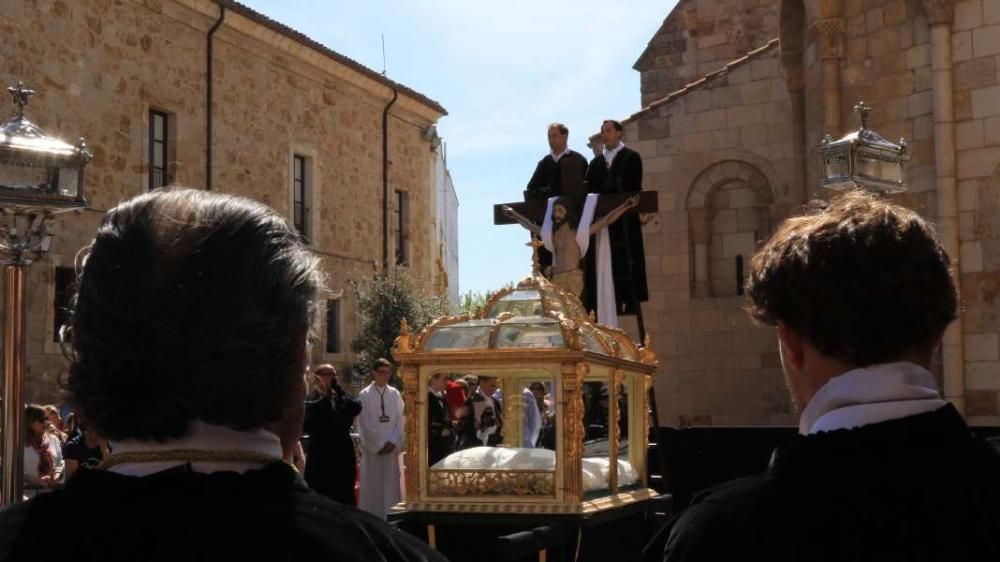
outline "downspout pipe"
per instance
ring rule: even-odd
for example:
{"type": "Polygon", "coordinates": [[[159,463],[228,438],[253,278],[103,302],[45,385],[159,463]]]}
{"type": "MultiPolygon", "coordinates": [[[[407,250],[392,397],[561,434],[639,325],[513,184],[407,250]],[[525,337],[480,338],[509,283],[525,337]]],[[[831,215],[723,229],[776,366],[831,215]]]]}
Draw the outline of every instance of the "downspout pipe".
{"type": "Polygon", "coordinates": [[[388,173],[389,169],[388,150],[388,124],[389,110],[397,100],[398,96],[398,91],[392,87],[393,96],[383,110],[382,125],[382,175],[383,185],[382,234],[383,272],[387,272],[389,265],[389,245],[388,241],[389,231],[388,225],[389,213],[389,186],[388,173]]]}
{"type": "MultiPolygon", "coordinates": [[[[931,24],[931,56],[932,62],[934,135],[938,228],[942,245],[956,265],[956,274],[960,275],[962,271],[958,222],[958,199],[956,181],[956,151],[951,17],[934,17],[931,24]]],[[[945,396],[961,413],[965,414],[964,341],[962,312],[959,306],[956,320],[947,328],[942,343],[943,382],[945,396]]],[[[960,289],[961,283],[956,282],[956,286],[960,289]]]]}
{"type": "Polygon", "coordinates": [[[206,64],[206,136],[205,157],[206,161],[205,178],[205,186],[207,191],[212,191],[213,147],[213,91],[214,61],[213,36],[223,22],[226,14],[225,5],[219,4],[220,9],[218,18],[207,34],[206,64]]]}

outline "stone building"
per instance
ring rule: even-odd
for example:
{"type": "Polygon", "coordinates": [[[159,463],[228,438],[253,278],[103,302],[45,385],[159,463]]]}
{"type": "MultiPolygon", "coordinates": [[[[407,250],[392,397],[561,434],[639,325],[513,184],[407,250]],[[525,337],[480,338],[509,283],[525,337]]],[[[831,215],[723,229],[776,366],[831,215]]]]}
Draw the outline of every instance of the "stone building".
{"type": "Polygon", "coordinates": [[[752,326],[743,310],[742,283],[751,253],[781,220],[821,193],[819,144],[825,133],[838,137],[859,126],[850,108],[861,99],[873,107],[872,126],[888,138],[906,137],[909,145],[908,192],[892,197],[934,222],[953,261],[963,300],[960,318],[949,328],[935,369],[947,397],[976,425],[1000,425],[1000,300],[1000,0],[680,0],[634,66],[641,74],[642,108],[625,121],[626,142],[644,156],[644,188],[660,191],[660,211],[644,225],[650,293],[645,320],[662,363],[656,386],[663,425],[767,425],[796,423],[783,384],[774,330],[752,326]]]}
{"type": "Polygon", "coordinates": [[[51,258],[30,268],[27,400],[51,400],[67,364],[56,341],[56,326],[61,324],[78,254],[93,236],[102,213],[122,200],[168,183],[247,196],[271,205],[305,234],[314,252],[322,258],[332,292],[313,360],[351,364],[350,342],[357,328],[352,284],[372,276],[385,262],[402,264],[429,289],[440,286],[442,241],[436,226],[439,157],[434,124],[447,113],[440,104],[236,2],[224,0],[39,0],[30,2],[4,2],[0,22],[0,79],[5,85],[20,79],[38,91],[28,108],[28,117],[53,136],[72,139],[84,135],[95,156],[85,176],[89,202],[85,212],[58,220],[51,258]],[[383,130],[388,139],[383,153],[383,130]]]}

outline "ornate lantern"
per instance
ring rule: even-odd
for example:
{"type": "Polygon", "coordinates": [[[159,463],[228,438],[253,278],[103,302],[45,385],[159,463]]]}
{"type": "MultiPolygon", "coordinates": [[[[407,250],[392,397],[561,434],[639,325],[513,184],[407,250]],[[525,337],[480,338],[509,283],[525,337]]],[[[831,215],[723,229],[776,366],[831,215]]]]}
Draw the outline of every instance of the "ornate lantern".
{"type": "Polygon", "coordinates": [[[21,499],[23,472],[23,395],[26,315],[25,268],[35,260],[43,258],[50,250],[53,236],[49,226],[56,213],[85,208],[84,171],[92,156],[81,138],[75,146],[49,136],[25,118],[24,110],[33,92],[20,82],[8,88],[17,109],[17,114],[0,126],[0,262],[3,266],[4,290],[3,376],[4,398],[3,407],[2,500],[5,505],[21,499]]]}
{"type": "Polygon", "coordinates": [[[823,162],[823,175],[821,184],[828,189],[843,190],[860,188],[876,192],[893,193],[905,191],[906,187],[904,168],[909,156],[905,140],[901,139],[898,144],[889,141],[875,131],[869,128],[869,115],[872,109],[862,101],[854,105],[854,110],[860,114],[861,128],[835,141],[829,134],[825,136],[820,146],[823,162]]]}

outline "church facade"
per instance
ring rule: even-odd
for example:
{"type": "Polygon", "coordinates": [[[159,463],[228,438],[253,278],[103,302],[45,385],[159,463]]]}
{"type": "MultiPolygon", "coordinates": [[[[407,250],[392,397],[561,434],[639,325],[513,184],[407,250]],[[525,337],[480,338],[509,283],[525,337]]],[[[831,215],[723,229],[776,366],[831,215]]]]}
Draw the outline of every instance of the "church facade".
{"type": "MultiPolygon", "coordinates": [[[[236,2],[227,0],[79,1],[11,2],[0,21],[0,80],[5,86],[20,79],[37,91],[27,109],[27,117],[51,135],[71,140],[83,135],[95,156],[86,172],[87,210],[57,220],[52,255],[29,268],[27,400],[53,401],[68,364],[56,342],[77,265],[104,212],[123,200],[163,185],[179,185],[246,196],[270,205],[299,229],[323,264],[331,292],[313,351],[313,362],[331,362],[343,368],[354,361],[349,345],[357,329],[353,286],[381,270],[384,262],[402,265],[425,287],[446,292],[451,229],[438,226],[438,209],[455,207],[457,200],[439,204],[438,174],[447,174],[442,144],[433,125],[447,113],[440,104],[236,2]],[[383,130],[389,140],[383,153],[383,130]]],[[[0,112],[2,120],[14,113],[10,105],[0,112]]]]}
{"type": "Polygon", "coordinates": [[[872,106],[872,127],[890,139],[906,138],[911,158],[907,170],[908,192],[891,197],[931,220],[952,259],[962,301],[960,317],[947,332],[934,369],[947,397],[976,425],[1000,425],[1000,127],[1000,2],[983,0],[680,0],[634,65],[641,75],[642,108],[625,120],[625,142],[644,157],[644,188],[659,191],[660,212],[647,218],[644,229],[650,295],[644,318],[662,365],[655,381],[662,425],[795,425],[797,419],[786,396],[774,329],[752,325],[743,309],[742,285],[753,252],[783,218],[798,211],[810,199],[831,196],[820,188],[820,141],[827,133],[837,138],[860,126],[851,108],[861,99],[872,106]]]}

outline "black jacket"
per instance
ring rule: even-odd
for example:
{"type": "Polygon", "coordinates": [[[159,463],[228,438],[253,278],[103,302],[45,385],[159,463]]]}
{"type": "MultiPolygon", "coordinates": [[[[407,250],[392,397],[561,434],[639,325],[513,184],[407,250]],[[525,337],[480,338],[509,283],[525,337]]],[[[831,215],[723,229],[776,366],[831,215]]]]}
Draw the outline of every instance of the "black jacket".
{"type": "Polygon", "coordinates": [[[279,461],[254,471],[199,474],[182,467],[139,478],[98,470],[81,471],[62,489],[0,511],[0,560],[33,562],[99,560],[110,562],[161,561],[193,561],[216,562],[232,560],[331,561],[444,561],[443,557],[423,543],[367,513],[333,501],[310,490],[290,466],[279,461]]]}
{"type": "Polygon", "coordinates": [[[446,402],[443,397],[429,390],[428,395],[428,441],[429,447],[428,464],[433,465],[452,452],[455,440],[452,430],[452,426],[446,402]]]}
{"type": "Polygon", "coordinates": [[[734,481],[699,494],[689,508],[669,524],[663,536],[670,535],[665,548],[654,540],[646,558],[678,562],[726,560],[810,561],[899,560],[1000,560],[1000,457],[987,443],[972,436],[958,412],[950,405],[936,411],[852,429],[796,437],[776,450],[767,473],[734,481]]]}
{"type": "Polygon", "coordinates": [[[337,384],[328,394],[317,400],[307,403],[303,431],[309,438],[304,477],[309,486],[321,494],[345,504],[355,506],[354,485],[356,474],[356,460],[354,447],[350,432],[354,418],[360,414],[362,407],[360,401],[344,392],[337,384]]]}
{"type": "MultiPolygon", "coordinates": [[[[632,286],[635,292],[634,297],[638,302],[648,301],[648,289],[644,256],[644,247],[640,222],[637,214],[631,213],[609,226],[613,273],[618,313],[634,314],[632,286]],[[633,265],[629,268],[629,256],[633,265]]],[[[603,154],[596,157],[590,162],[586,176],[588,193],[635,193],[641,191],[643,171],[641,156],[635,151],[624,146],[614,158],[610,170],[603,154]]],[[[584,303],[588,310],[596,310],[596,279],[594,266],[595,252],[590,250],[587,255],[587,273],[584,303]]]]}
{"type": "Polygon", "coordinates": [[[578,205],[582,205],[586,195],[582,185],[588,165],[586,157],[570,149],[557,163],[549,154],[539,161],[524,193],[525,201],[544,199],[554,196],[565,195],[574,200],[578,205]],[[567,170],[565,176],[573,185],[568,185],[563,180],[563,170],[567,170]],[[579,182],[573,182],[574,176],[579,178],[579,182]]]}

